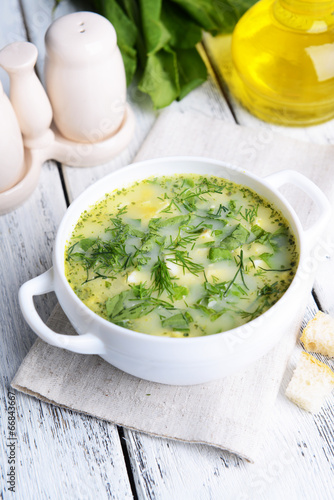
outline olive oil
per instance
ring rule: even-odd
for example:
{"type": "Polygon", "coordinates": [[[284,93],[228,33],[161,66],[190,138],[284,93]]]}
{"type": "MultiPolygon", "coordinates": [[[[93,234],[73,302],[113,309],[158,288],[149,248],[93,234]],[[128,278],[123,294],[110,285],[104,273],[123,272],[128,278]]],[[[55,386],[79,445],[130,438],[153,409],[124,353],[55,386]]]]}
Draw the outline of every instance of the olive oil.
{"type": "Polygon", "coordinates": [[[302,126],[313,125],[334,118],[334,0],[315,1],[305,0],[262,0],[256,4],[239,20],[232,37],[232,58],[236,76],[239,80],[238,85],[234,85],[234,92],[243,105],[252,113],[263,120],[289,126],[302,126]]]}

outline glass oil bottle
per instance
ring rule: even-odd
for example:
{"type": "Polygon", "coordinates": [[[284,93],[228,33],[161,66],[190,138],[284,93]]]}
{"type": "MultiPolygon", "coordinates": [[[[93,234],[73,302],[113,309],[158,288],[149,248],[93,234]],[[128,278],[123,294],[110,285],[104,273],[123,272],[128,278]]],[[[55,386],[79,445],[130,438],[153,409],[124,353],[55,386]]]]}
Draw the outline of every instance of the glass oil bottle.
{"type": "Polygon", "coordinates": [[[236,96],[251,113],[266,121],[289,126],[304,126],[313,125],[334,118],[334,0],[262,0],[256,4],[239,20],[232,37],[232,60],[239,83],[234,89],[236,96]]]}

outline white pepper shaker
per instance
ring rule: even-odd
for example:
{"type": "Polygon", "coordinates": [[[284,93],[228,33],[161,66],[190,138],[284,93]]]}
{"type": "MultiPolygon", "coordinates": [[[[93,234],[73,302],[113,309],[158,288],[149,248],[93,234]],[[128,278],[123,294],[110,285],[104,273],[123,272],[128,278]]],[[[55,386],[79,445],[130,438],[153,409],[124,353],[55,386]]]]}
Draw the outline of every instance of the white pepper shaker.
{"type": "Polygon", "coordinates": [[[1,193],[11,188],[21,180],[25,172],[23,140],[17,119],[12,106],[0,83],[0,156],[1,160],[0,169],[0,193],[1,193]]]}
{"type": "Polygon", "coordinates": [[[0,52],[0,65],[6,70],[10,77],[10,99],[16,115],[23,137],[25,146],[29,148],[42,148],[48,145],[53,139],[53,134],[50,130],[50,126],[52,119],[52,110],[49,100],[41,83],[35,74],[34,67],[37,59],[38,53],[36,46],[28,42],[14,42],[3,48],[0,52]]]}
{"type": "Polygon", "coordinates": [[[47,91],[53,109],[54,123],[62,135],[72,141],[83,143],[95,143],[111,137],[119,128],[124,117],[126,101],[126,79],[123,61],[117,45],[116,33],[111,23],[103,17],[97,14],[89,12],[78,12],[61,17],[50,26],[45,37],[46,50],[45,71],[45,79],[47,91]]]}

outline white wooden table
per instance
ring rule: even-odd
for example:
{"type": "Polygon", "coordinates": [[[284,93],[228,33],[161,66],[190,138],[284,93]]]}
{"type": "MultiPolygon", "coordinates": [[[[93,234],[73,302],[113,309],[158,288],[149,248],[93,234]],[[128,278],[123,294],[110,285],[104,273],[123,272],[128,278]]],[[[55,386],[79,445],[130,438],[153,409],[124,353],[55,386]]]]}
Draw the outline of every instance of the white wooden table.
{"type": "MultiPolygon", "coordinates": [[[[107,165],[88,169],[72,169],[49,161],[43,167],[38,187],[27,203],[10,214],[0,217],[0,260],[1,286],[0,290],[1,342],[0,356],[1,394],[0,416],[2,445],[0,449],[1,475],[0,498],[26,500],[53,499],[123,499],[127,498],[184,500],[229,499],[329,499],[334,497],[334,405],[327,405],[316,417],[304,412],[286,400],[283,388],[278,396],[273,420],[265,432],[260,459],[253,465],[231,455],[205,446],[190,445],[151,437],[46,404],[16,392],[16,437],[14,449],[16,464],[15,493],[8,491],[7,479],[10,472],[9,415],[14,402],[10,400],[10,382],[36,337],[24,321],[19,309],[17,294],[20,285],[51,267],[51,254],[56,230],[68,204],[90,184],[113,170],[130,163],[158,116],[152,109],[149,99],[142,95],[133,86],[129,88],[128,97],[137,119],[135,136],[127,150],[107,165]]],[[[192,110],[230,122],[260,128],[267,133],[259,134],[259,141],[248,146],[250,155],[260,150],[266,137],[272,130],[307,141],[334,145],[334,121],[307,129],[290,129],[268,125],[251,116],[236,103],[228,92],[229,67],[221,56],[227,41],[205,39],[203,46],[212,68],[209,81],[182,101],[172,105],[174,111],[185,112],[192,110]]],[[[44,34],[52,19],[53,0],[2,0],[0,6],[0,47],[17,40],[29,40],[36,44],[39,50],[38,71],[43,74],[44,34]]],[[[304,321],[308,320],[318,308],[334,315],[333,261],[329,258],[320,270],[304,321]]],[[[55,296],[50,294],[36,299],[39,313],[46,321],[56,302],[55,296]]],[[[77,10],[77,6],[65,0],[56,11],[55,17],[77,10]]],[[[6,74],[1,70],[0,75],[4,88],[8,93],[9,83],[6,74]]],[[[291,372],[284,377],[290,379],[291,372]]]]}

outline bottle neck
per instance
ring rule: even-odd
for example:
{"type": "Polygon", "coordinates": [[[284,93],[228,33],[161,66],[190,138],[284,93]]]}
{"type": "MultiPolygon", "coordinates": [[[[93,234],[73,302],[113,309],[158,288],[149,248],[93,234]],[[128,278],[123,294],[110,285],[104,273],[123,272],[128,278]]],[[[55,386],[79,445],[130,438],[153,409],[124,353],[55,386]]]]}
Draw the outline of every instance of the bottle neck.
{"type": "Polygon", "coordinates": [[[275,0],[273,8],[274,8],[274,14],[277,20],[284,25],[290,28],[310,33],[317,33],[326,31],[330,26],[334,26],[334,0],[275,0]]]}
{"type": "Polygon", "coordinates": [[[334,12],[334,0],[278,0],[278,1],[284,9],[288,10],[297,14],[301,14],[321,16],[331,14],[334,12]]]}

